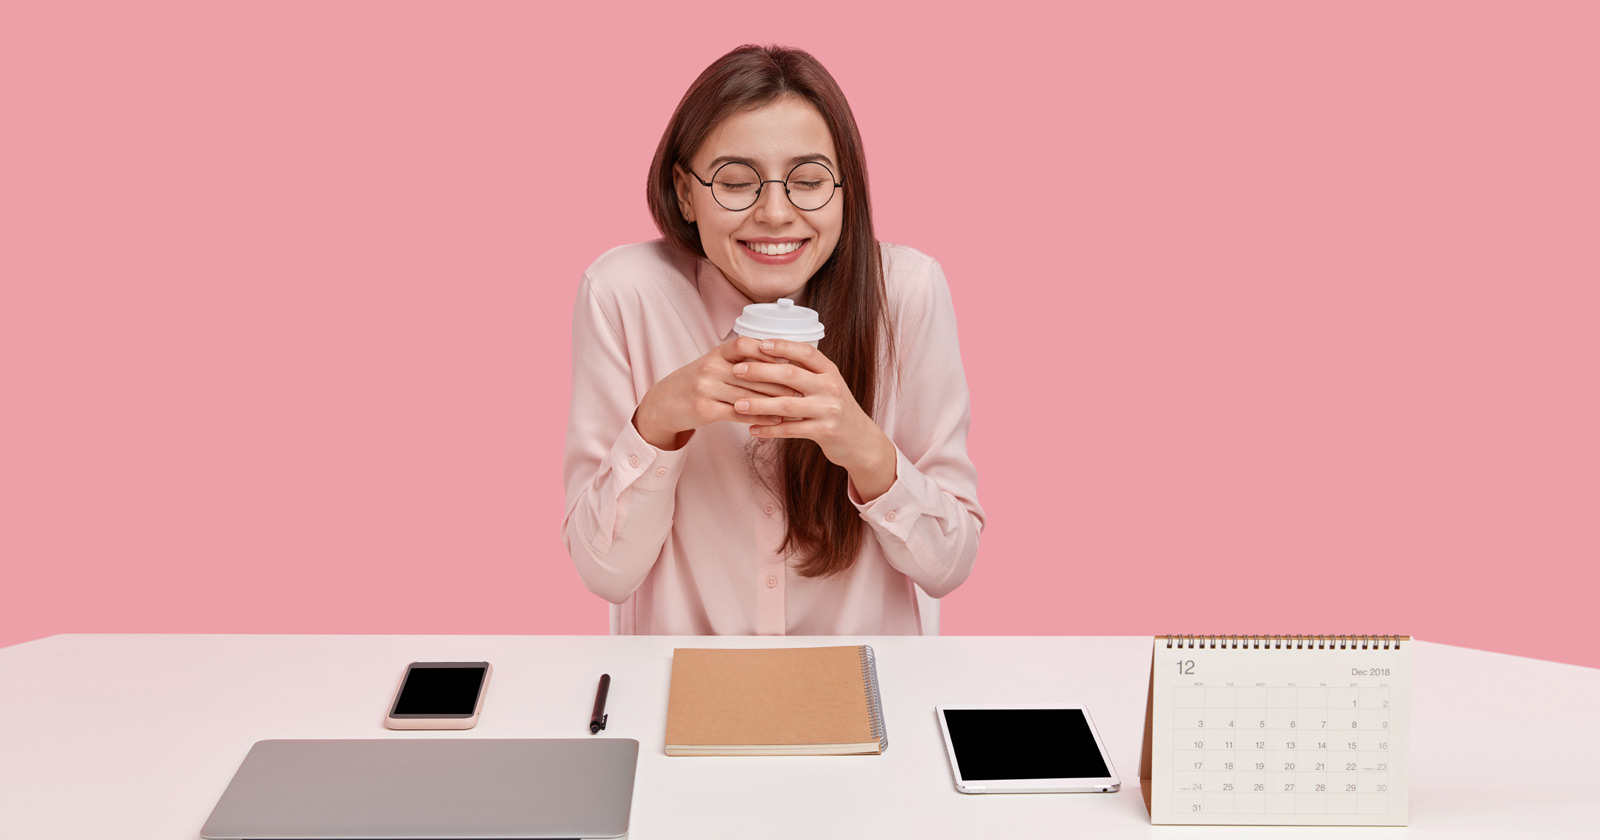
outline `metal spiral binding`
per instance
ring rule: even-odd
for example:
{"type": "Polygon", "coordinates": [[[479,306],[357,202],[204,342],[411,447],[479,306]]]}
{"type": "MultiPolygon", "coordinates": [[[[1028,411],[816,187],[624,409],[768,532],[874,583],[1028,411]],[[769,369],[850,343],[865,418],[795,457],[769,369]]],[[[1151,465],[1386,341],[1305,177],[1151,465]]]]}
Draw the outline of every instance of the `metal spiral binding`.
{"type": "Polygon", "coordinates": [[[1402,641],[1408,641],[1411,637],[1399,635],[1334,635],[1328,634],[1298,635],[1180,635],[1166,634],[1167,649],[1241,649],[1262,650],[1400,650],[1402,641]]]}
{"type": "Polygon", "coordinates": [[[883,712],[875,661],[875,653],[870,645],[860,645],[860,657],[863,680],[866,689],[869,719],[872,735],[878,740],[880,751],[886,751],[888,746],[887,732],[883,712]]]}

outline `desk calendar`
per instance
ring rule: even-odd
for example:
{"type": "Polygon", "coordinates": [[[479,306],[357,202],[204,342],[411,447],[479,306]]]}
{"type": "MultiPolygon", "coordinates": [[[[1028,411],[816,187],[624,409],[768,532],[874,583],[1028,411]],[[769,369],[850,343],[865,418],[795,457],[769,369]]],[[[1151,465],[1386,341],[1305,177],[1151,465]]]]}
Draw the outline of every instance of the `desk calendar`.
{"type": "Polygon", "coordinates": [[[1155,637],[1140,776],[1153,824],[1270,825],[1406,825],[1408,817],[1407,769],[1411,638],[1405,636],[1161,636],[1155,637]]]}

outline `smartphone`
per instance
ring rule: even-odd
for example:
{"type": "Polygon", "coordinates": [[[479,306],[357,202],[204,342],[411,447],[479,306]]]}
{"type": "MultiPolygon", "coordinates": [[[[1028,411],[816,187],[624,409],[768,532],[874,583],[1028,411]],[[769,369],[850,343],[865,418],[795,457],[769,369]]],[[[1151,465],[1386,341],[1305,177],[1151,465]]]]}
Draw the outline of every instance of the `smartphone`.
{"type": "Polygon", "coordinates": [[[963,793],[1116,792],[1121,782],[1112,765],[1110,755],[1085,708],[1075,705],[1022,705],[936,706],[957,789],[963,793]]]}
{"type": "Polygon", "coordinates": [[[471,729],[478,722],[492,669],[488,662],[412,662],[407,668],[385,720],[385,727],[398,730],[437,729],[471,729]]]}

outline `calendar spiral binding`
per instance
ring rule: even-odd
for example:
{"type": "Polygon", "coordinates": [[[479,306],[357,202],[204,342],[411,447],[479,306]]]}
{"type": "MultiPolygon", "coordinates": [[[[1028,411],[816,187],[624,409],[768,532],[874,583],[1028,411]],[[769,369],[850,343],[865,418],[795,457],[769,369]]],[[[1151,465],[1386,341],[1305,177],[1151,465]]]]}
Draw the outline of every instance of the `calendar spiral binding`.
{"type": "Polygon", "coordinates": [[[868,645],[860,645],[860,657],[863,679],[866,689],[871,735],[878,740],[880,751],[887,751],[888,743],[887,734],[876,668],[874,649],[868,645]]]}
{"type": "Polygon", "coordinates": [[[1181,635],[1167,634],[1167,649],[1275,649],[1380,650],[1400,650],[1402,641],[1411,642],[1411,636],[1394,635],[1181,635]]]}

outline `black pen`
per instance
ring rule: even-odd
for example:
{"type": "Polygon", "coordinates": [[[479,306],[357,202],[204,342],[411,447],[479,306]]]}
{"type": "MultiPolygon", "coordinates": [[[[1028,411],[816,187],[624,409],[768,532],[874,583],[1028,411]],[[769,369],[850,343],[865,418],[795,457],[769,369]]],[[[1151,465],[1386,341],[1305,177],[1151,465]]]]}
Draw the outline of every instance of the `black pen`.
{"type": "Polygon", "coordinates": [[[610,674],[602,674],[599,680],[597,692],[589,726],[592,735],[605,728],[608,716],[604,711],[610,683],[610,674]]]}

